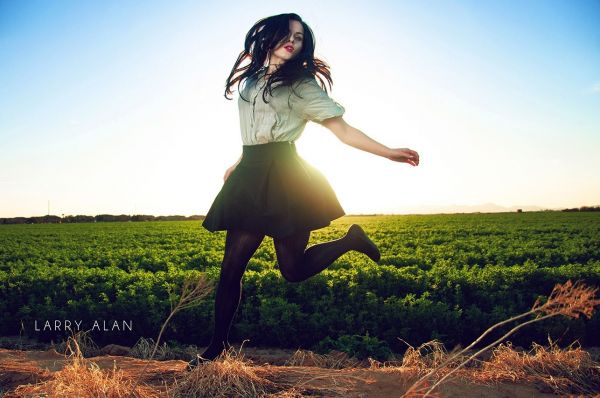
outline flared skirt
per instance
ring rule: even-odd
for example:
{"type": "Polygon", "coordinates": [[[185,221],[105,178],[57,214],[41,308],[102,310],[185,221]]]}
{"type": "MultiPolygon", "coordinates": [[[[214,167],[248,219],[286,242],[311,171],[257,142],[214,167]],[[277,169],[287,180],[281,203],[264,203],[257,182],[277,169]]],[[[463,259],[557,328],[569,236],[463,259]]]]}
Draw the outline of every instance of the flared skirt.
{"type": "Polygon", "coordinates": [[[294,141],[281,141],[255,145],[243,145],[243,155],[240,162],[224,183],[213,202],[202,223],[203,227],[212,232],[221,230],[240,229],[259,232],[272,237],[285,237],[299,231],[314,230],[330,225],[331,221],[346,214],[328,181],[321,172],[298,155],[294,141]]]}

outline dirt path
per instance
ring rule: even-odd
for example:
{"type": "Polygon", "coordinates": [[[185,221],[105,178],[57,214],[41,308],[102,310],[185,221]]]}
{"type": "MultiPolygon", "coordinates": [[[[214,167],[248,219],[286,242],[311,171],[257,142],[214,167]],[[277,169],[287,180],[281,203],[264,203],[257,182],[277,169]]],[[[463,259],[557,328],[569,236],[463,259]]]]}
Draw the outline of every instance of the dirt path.
{"type": "MultiPolygon", "coordinates": [[[[282,366],[281,362],[285,357],[285,351],[263,350],[263,355],[249,348],[243,355],[255,364],[256,373],[277,383],[302,385],[304,391],[314,396],[329,397],[340,396],[326,392],[333,387],[342,385],[349,390],[342,396],[350,398],[375,398],[398,397],[415,378],[414,374],[400,369],[388,369],[349,368],[340,370],[319,368],[307,366],[282,366]]],[[[23,384],[35,383],[51,379],[53,374],[71,361],[52,349],[45,351],[25,351],[0,349],[0,385],[3,393],[23,384]]],[[[443,397],[465,398],[470,397],[505,398],[556,397],[555,395],[541,392],[533,385],[503,383],[490,386],[472,384],[466,381],[454,380],[444,385],[441,392],[443,397]]],[[[145,384],[152,386],[159,395],[166,398],[165,385],[170,385],[176,380],[180,380],[186,376],[186,362],[181,360],[170,360],[166,361],[152,361],[141,380],[145,384]]],[[[123,371],[128,378],[138,379],[146,361],[134,358],[121,356],[104,355],[87,359],[95,363],[102,369],[112,370],[114,366],[123,371]]]]}

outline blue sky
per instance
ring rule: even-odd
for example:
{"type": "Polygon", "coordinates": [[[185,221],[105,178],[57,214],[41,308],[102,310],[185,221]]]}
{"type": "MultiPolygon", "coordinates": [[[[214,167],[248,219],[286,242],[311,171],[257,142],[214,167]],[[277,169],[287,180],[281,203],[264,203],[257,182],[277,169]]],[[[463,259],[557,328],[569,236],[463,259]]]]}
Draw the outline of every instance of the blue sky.
{"type": "Polygon", "coordinates": [[[417,167],[393,162],[344,145],[323,127],[310,122],[297,144],[299,153],[326,175],[347,213],[409,213],[489,203],[507,206],[575,207],[600,204],[600,155],[600,1],[489,1],[241,2],[181,1],[52,1],[0,1],[0,217],[46,215],[49,200],[51,214],[205,214],[222,184],[223,173],[242,153],[236,102],[223,99],[224,82],[242,48],[244,35],[257,19],[284,12],[298,12],[311,27],[317,38],[316,55],[330,64],[335,84],[330,95],[347,109],[344,120],[389,147],[408,147],[421,153],[421,164],[417,167]]]}

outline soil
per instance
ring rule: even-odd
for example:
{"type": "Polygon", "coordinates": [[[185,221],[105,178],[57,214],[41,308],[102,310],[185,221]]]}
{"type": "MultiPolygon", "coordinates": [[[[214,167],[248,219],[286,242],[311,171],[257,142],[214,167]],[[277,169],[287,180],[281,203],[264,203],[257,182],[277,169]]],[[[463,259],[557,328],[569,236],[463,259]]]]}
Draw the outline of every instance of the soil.
{"type": "MultiPolygon", "coordinates": [[[[382,368],[354,367],[339,369],[327,369],[310,366],[284,366],[285,361],[293,355],[294,350],[243,348],[243,359],[250,361],[258,374],[264,373],[269,379],[278,383],[302,383],[304,393],[311,396],[330,397],[373,398],[399,397],[416,378],[415,373],[399,368],[382,368]],[[347,391],[341,395],[331,392],[331,387],[340,386],[340,382],[347,391]]],[[[0,348],[0,396],[20,385],[38,383],[51,378],[53,373],[72,361],[52,348],[45,350],[21,350],[0,348]]],[[[545,391],[542,386],[529,385],[525,383],[499,383],[491,385],[475,384],[463,379],[454,379],[442,385],[439,396],[460,398],[473,397],[504,398],[557,397],[550,391],[545,391]]],[[[158,395],[166,398],[165,385],[171,385],[174,381],[185,377],[187,361],[177,359],[171,360],[152,361],[144,373],[141,382],[154,388],[158,395]]],[[[127,377],[138,379],[146,360],[112,354],[85,358],[95,363],[102,369],[112,370],[114,366],[123,371],[127,377]]]]}

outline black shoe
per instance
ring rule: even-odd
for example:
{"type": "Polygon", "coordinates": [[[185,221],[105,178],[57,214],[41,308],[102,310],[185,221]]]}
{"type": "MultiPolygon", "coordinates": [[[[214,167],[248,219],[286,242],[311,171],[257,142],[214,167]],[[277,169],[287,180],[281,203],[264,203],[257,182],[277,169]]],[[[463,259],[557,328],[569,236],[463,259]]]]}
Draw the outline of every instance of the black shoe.
{"type": "Polygon", "coordinates": [[[212,361],[203,357],[198,354],[197,353],[196,358],[195,358],[188,362],[186,369],[189,371],[191,371],[198,367],[198,366],[212,361]]]}

